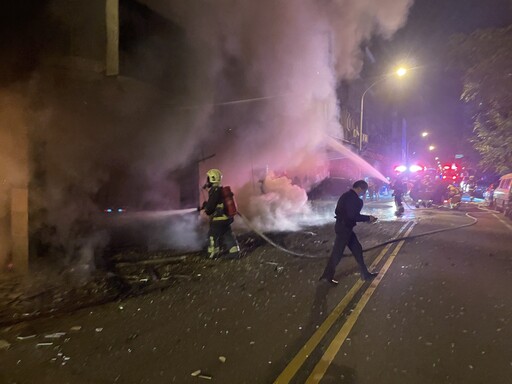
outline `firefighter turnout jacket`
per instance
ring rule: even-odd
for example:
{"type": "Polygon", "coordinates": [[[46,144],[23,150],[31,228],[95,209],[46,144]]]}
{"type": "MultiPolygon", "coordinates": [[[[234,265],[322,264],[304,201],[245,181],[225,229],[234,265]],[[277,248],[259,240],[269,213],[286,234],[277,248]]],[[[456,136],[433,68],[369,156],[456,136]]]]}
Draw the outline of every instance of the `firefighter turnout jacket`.
{"type": "Polygon", "coordinates": [[[223,195],[222,190],[222,186],[213,186],[208,190],[209,197],[205,207],[205,213],[209,216],[211,221],[222,221],[233,220],[227,216],[225,208],[223,195]]]}

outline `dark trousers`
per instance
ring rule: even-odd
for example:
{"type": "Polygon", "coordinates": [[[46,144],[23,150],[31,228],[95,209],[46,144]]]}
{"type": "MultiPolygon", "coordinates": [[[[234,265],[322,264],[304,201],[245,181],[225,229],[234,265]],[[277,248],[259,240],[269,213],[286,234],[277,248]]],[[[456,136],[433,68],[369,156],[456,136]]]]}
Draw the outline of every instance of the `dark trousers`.
{"type": "Polygon", "coordinates": [[[239,257],[239,247],[238,242],[234,234],[231,229],[231,224],[232,220],[220,221],[211,221],[208,233],[209,241],[208,251],[211,257],[215,257],[219,256],[221,251],[222,246],[228,253],[229,257],[239,257]]]}
{"type": "Polygon", "coordinates": [[[349,248],[355,258],[358,265],[363,276],[369,273],[363,258],[363,249],[355,233],[348,228],[336,231],[336,236],[330,258],[321,277],[323,278],[332,279],[334,278],[335,270],[342,257],[346,246],[349,248]]]}

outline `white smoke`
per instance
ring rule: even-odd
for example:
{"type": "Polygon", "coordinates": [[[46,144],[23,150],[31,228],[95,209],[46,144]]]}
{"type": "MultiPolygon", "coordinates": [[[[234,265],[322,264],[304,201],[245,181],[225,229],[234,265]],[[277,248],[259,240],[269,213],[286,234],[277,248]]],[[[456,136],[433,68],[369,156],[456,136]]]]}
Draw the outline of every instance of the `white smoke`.
{"type": "MultiPolygon", "coordinates": [[[[266,180],[267,193],[258,197],[254,191],[254,174],[262,169],[287,170],[289,175],[325,175],[325,139],[327,135],[341,136],[335,87],[341,79],[356,78],[362,66],[361,43],[378,33],[388,37],[404,23],[412,0],[237,0],[143,0],[147,5],[182,27],[185,31],[187,48],[191,53],[187,56],[186,93],[168,104],[152,88],[143,93],[140,87],[120,77],[107,85],[105,80],[83,84],[69,79],[56,81],[43,79],[37,92],[25,91],[38,107],[38,118],[33,120],[31,140],[43,154],[36,161],[44,166],[46,185],[44,191],[31,191],[31,200],[44,211],[44,222],[30,225],[47,224],[57,230],[47,236],[57,236],[71,254],[77,239],[87,245],[87,239],[97,239],[92,247],[104,243],[104,237],[94,237],[94,228],[83,230],[76,219],[87,221],[96,209],[91,198],[112,175],[111,170],[116,167],[139,174],[151,183],[158,192],[139,189],[127,184],[122,189],[149,196],[158,201],[164,201],[176,184],[168,185],[168,172],[197,159],[198,148],[203,148],[205,156],[216,155],[201,165],[201,173],[210,166],[222,169],[239,199],[253,202],[251,215],[261,227],[276,228],[276,221],[291,229],[294,222],[287,222],[289,214],[308,214],[305,192],[285,179],[271,178],[266,180]],[[251,102],[225,103],[257,98],[251,102]],[[253,188],[235,189],[249,183],[253,188]],[[98,83],[103,87],[100,93],[94,88],[98,83]],[[53,90],[48,84],[58,84],[53,90]]],[[[17,173],[19,162],[9,145],[1,142],[2,186],[17,173]]],[[[23,117],[24,103],[18,100],[15,108],[0,98],[0,136],[10,125],[10,116],[17,111],[23,117]]],[[[0,202],[0,222],[7,216],[6,200],[0,202]]],[[[4,232],[0,229],[0,244],[4,232]]]]}
{"type": "Polygon", "coordinates": [[[198,104],[205,103],[214,106],[206,135],[199,136],[215,158],[202,165],[202,174],[209,167],[222,168],[230,185],[241,186],[251,180],[253,188],[244,187],[237,191],[239,200],[252,202],[248,209],[258,226],[270,228],[294,226],[291,222],[286,223],[284,212],[300,213],[306,206],[305,202],[288,206],[288,201],[294,201],[296,188],[284,188],[255,198],[254,173],[263,169],[284,170],[314,177],[325,173],[326,161],[325,156],[326,136],[342,137],[342,130],[339,121],[336,87],[340,79],[356,78],[362,66],[361,44],[377,33],[389,38],[404,23],[412,0],[308,0],[292,1],[280,0],[244,1],[219,0],[214,2],[185,0],[168,3],[156,0],[144,0],[146,4],[182,26],[186,31],[188,41],[195,51],[198,60],[190,77],[193,98],[198,104]]]}
{"type": "Polygon", "coordinates": [[[285,230],[296,230],[300,228],[299,222],[302,218],[311,214],[311,210],[305,190],[299,186],[293,185],[290,179],[285,176],[278,177],[270,172],[264,180],[259,181],[259,188],[255,191],[250,184],[247,184],[239,190],[238,207],[239,211],[250,220],[253,226],[260,230],[280,231],[285,230]]]}

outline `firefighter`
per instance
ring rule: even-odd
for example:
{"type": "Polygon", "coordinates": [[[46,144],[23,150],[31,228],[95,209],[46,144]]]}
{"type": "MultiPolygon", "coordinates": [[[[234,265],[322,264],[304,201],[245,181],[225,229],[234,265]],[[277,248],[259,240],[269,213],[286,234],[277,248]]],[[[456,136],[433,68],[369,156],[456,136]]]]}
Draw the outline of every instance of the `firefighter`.
{"type": "Polygon", "coordinates": [[[208,250],[209,258],[218,258],[221,254],[221,245],[227,250],[226,258],[234,259],[240,257],[240,249],[236,238],[232,231],[231,226],[234,220],[233,217],[228,215],[226,197],[223,192],[223,188],[221,184],[222,174],[220,170],[216,169],[211,169],[205,174],[207,175],[206,184],[202,187],[208,190],[208,201],[204,202],[202,208],[210,219],[208,235],[208,250]]]}
{"type": "Polygon", "coordinates": [[[471,175],[473,176],[470,176],[466,186],[467,190],[468,193],[470,197],[470,199],[471,203],[474,199],[475,198],[476,184],[475,176],[471,175]]]}
{"type": "Polygon", "coordinates": [[[407,192],[407,186],[405,182],[399,177],[398,177],[395,182],[391,188],[393,189],[393,194],[396,210],[395,214],[398,216],[402,215],[404,212],[404,208],[402,203],[403,201],[403,197],[407,192]]]}
{"type": "Polygon", "coordinates": [[[452,184],[451,184],[447,186],[448,199],[449,205],[451,209],[456,209],[460,207],[461,201],[462,196],[459,188],[452,184]]]}

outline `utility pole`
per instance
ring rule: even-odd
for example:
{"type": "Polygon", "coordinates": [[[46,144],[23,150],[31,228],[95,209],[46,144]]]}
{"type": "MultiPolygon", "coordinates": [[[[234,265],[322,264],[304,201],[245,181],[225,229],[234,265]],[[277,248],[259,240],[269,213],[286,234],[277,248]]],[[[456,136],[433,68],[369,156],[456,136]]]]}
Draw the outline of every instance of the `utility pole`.
{"type": "Polygon", "coordinates": [[[106,76],[114,76],[119,74],[119,0],[106,0],[105,17],[106,15],[106,76]]]}

